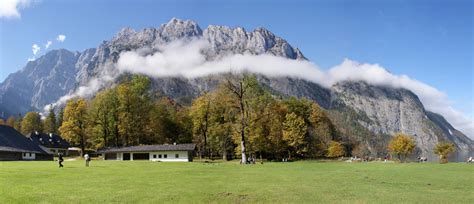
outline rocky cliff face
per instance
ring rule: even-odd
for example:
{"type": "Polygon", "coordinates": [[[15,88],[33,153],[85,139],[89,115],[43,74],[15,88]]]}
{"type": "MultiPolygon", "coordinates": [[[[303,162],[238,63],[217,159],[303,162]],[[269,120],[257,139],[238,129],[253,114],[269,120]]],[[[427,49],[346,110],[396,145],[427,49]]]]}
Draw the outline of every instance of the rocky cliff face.
{"type": "MultiPolygon", "coordinates": [[[[42,110],[44,106],[57,101],[60,97],[73,92],[79,87],[87,84],[93,79],[109,77],[113,79],[119,74],[114,65],[123,51],[138,50],[145,54],[159,51],[163,45],[177,40],[188,41],[198,38],[209,42],[209,46],[201,51],[207,59],[215,59],[231,54],[268,54],[295,60],[306,60],[302,53],[287,42],[264,28],[258,28],[250,32],[240,27],[234,28],[212,25],[203,30],[195,22],[173,19],[157,28],[148,28],[137,32],[129,28],[124,28],[114,37],[95,48],[88,49],[80,53],[63,50],[53,50],[35,61],[28,63],[22,70],[12,74],[0,85],[0,111],[10,116],[34,110],[42,110]]],[[[426,111],[416,95],[407,90],[373,86],[363,83],[349,82],[338,84],[329,89],[308,81],[286,77],[269,77],[258,74],[258,80],[276,95],[306,97],[317,102],[326,109],[335,110],[342,105],[346,107],[345,111],[353,111],[358,115],[353,123],[343,123],[349,126],[355,124],[371,134],[351,133],[350,137],[365,138],[366,144],[376,152],[376,146],[384,146],[392,133],[401,132],[415,135],[419,148],[418,153],[427,156],[438,140],[447,140],[455,142],[459,151],[466,155],[472,152],[472,141],[450,125],[442,116],[426,111]]],[[[190,79],[178,77],[153,78],[153,89],[182,103],[188,103],[202,92],[214,89],[222,78],[218,76],[209,76],[200,78],[190,79]]],[[[109,87],[114,84],[113,80],[108,83],[109,87]]]]}
{"type": "Polygon", "coordinates": [[[0,87],[0,110],[8,115],[15,115],[19,113],[23,113],[34,110],[39,110],[46,105],[55,101],[75,88],[76,80],[75,81],[76,69],[75,65],[80,55],[81,54],[62,49],[52,51],[40,58],[34,61],[28,62],[26,66],[21,70],[7,77],[0,87]]]}
{"type": "Polygon", "coordinates": [[[332,87],[334,103],[339,103],[352,108],[358,113],[360,118],[357,122],[375,134],[386,135],[390,136],[400,132],[413,135],[418,147],[417,151],[417,155],[425,156],[433,159],[437,158],[432,152],[435,145],[440,141],[454,141],[457,147],[460,158],[472,151],[472,142],[464,135],[455,129],[441,117],[425,110],[423,105],[415,94],[405,89],[397,89],[388,87],[374,86],[368,84],[364,82],[343,82],[332,87]]]}

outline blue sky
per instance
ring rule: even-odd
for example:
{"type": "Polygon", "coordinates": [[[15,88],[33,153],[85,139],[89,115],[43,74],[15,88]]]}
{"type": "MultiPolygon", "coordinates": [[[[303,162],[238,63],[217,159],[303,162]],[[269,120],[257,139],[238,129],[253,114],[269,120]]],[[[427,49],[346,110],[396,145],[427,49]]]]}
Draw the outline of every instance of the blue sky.
{"type": "Polygon", "coordinates": [[[104,40],[108,40],[123,27],[128,26],[137,30],[147,27],[157,27],[174,17],[196,20],[203,29],[210,24],[234,26],[241,26],[248,30],[261,26],[265,27],[288,41],[303,52],[305,56],[325,70],[340,63],[346,58],[366,63],[377,63],[396,74],[404,74],[433,86],[446,93],[453,102],[454,106],[470,117],[474,117],[473,28],[473,1],[466,0],[442,1],[335,1],[233,1],[229,2],[211,1],[166,1],[130,0],[44,0],[31,2],[26,8],[18,8],[22,17],[0,17],[0,83],[10,74],[22,68],[33,55],[31,45],[36,44],[42,48],[36,57],[45,53],[44,46],[48,40],[53,42],[48,50],[62,48],[81,51],[87,48],[96,47],[104,40]],[[64,42],[56,42],[56,37],[61,34],[67,36],[64,42]]]}

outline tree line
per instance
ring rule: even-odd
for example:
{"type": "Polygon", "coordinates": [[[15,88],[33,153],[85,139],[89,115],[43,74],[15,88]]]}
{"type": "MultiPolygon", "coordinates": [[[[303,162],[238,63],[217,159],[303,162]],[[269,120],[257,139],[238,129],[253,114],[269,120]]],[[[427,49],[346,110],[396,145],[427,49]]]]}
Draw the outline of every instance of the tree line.
{"type": "MultiPolygon", "coordinates": [[[[36,131],[59,134],[74,145],[79,146],[83,151],[87,148],[96,149],[136,145],[186,143],[193,143],[197,144],[196,155],[201,158],[221,158],[225,160],[236,158],[240,158],[242,162],[247,162],[248,158],[273,160],[328,157],[334,158],[346,155],[368,155],[367,147],[354,144],[339,133],[323,108],[313,101],[304,98],[286,97],[273,94],[260,84],[254,75],[246,74],[235,75],[227,74],[214,91],[203,93],[192,101],[190,105],[182,105],[167,97],[153,92],[151,88],[151,82],[148,77],[137,75],[127,77],[115,87],[100,91],[92,99],[75,98],[68,101],[64,108],[57,111],[52,107],[44,120],[38,112],[29,112],[23,117],[12,117],[0,122],[13,127],[24,134],[36,131]]],[[[396,144],[406,150],[398,151],[395,145],[389,144],[388,149],[400,156],[400,160],[414,149],[409,139],[396,144]]]]}

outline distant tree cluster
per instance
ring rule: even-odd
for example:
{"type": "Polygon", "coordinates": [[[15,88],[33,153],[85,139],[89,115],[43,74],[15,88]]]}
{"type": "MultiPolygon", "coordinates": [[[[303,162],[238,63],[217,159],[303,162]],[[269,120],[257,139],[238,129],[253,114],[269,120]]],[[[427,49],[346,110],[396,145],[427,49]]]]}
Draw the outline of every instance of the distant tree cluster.
{"type": "MultiPolygon", "coordinates": [[[[203,93],[192,101],[190,105],[184,106],[167,97],[152,92],[150,79],[144,76],[136,75],[127,77],[115,87],[100,91],[92,99],[75,98],[68,101],[65,107],[56,111],[53,106],[45,118],[36,112],[29,112],[24,116],[10,117],[5,121],[0,119],[0,124],[11,126],[25,134],[35,131],[60,134],[71,143],[80,147],[83,151],[87,148],[95,149],[135,145],[183,143],[194,142],[197,146],[197,156],[201,158],[221,158],[225,160],[239,157],[244,164],[250,158],[271,160],[313,158],[336,158],[350,154],[354,156],[367,157],[371,154],[367,146],[360,143],[349,142],[338,132],[324,109],[314,102],[303,98],[275,96],[259,83],[255,76],[246,74],[236,75],[228,74],[214,91],[203,93]]],[[[398,156],[399,160],[403,162],[414,151],[416,144],[412,137],[401,133],[395,135],[389,143],[387,150],[398,156]]],[[[434,151],[442,159],[446,159],[449,154],[455,151],[454,144],[439,143],[434,151]]]]}

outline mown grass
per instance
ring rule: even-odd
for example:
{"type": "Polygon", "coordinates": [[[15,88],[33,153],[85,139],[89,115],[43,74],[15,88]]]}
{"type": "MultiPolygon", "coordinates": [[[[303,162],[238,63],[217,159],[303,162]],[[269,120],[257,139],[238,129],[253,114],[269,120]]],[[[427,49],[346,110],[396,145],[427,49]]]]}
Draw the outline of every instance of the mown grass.
{"type": "Polygon", "coordinates": [[[87,169],[82,161],[66,161],[64,169],[58,169],[56,162],[33,162],[0,162],[0,203],[170,203],[343,203],[474,203],[474,165],[459,163],[440,164],[432,163],[416,163],[400,164],[321,162],[311,161],[284,163],[270,163],[251,165],[240,165],[236,162],[216,163],[164,163],[144,161],[93,161],[87,169]]]}

